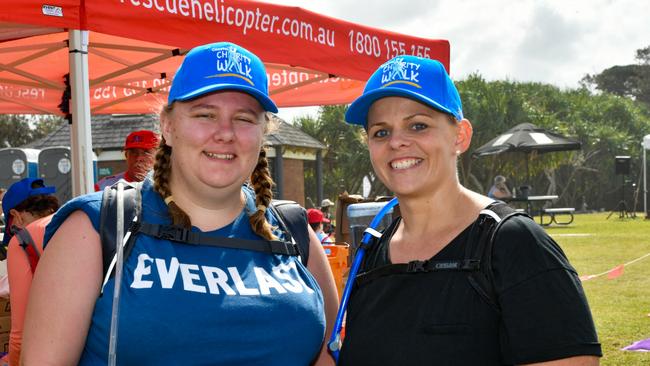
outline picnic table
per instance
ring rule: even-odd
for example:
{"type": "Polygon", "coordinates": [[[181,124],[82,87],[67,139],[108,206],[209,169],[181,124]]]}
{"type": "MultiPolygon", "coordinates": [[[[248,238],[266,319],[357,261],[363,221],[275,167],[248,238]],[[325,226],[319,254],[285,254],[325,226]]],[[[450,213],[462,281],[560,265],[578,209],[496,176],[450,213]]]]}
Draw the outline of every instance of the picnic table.
{"type": "MultiPolygon", "coordinates": [[[[526,213],[532,217],[536,213],[533,211],[535,203],[537,204],[555,200],[558,199],[558,195],[541,195],[537,196],[519,196],[503,199],[507,202],[521,202],[525,203],[526,207],[526,213]]],[[[544,211],[541,209],[538,211],[541,216],[544,211]]]]}

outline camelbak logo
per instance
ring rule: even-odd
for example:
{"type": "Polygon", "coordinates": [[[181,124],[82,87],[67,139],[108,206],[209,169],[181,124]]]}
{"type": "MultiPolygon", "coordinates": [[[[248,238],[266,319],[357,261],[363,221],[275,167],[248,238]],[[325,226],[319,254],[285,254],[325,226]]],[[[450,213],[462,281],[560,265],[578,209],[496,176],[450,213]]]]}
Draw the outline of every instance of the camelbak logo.
{"type": "Polygon", "coordinates": [[[397,83],[404,83],[418,88],[422,88],[419,84],[419,71],[420,64],[409,62],[405,62],[402,57],[398,57],[382,65],[382,74],[381,78],[382,88],[397,83]]]}
{"type": "Polygon", "coordinates": [[[218,73],[214,75],[207,76],[208,78],[221,77],[237,77],[244,80],[253,86],[255,86],[251,74],[252,69],[251,66],[251,59],[238,52],[237,48],[230,46],[231,47],[217,48],[213,48],[212,51],[215,52],[216,60],[216,69],[218,73]]]}
{"type": "Polygon", "coordinates": [[[62,7],[58,6],[47,5],[43,5],[42,8],[42,12],[44,15],[60,17],[63,17],[63,12],[62,7]]]}

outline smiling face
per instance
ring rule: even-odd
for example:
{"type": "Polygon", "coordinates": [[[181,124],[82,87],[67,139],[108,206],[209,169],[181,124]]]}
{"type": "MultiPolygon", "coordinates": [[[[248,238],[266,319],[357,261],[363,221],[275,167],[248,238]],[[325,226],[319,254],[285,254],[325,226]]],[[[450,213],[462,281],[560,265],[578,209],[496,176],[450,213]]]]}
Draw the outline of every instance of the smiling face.
{"type": "Polygon", "coordinates": [[[206,189],[215,188],[228,188],[239,190],[241,186],[250,176],[257,163],[260,150],[262,146],[265,128],[264,111],[257,100],[246,93],[226,91],[214,93],[186,102],[175,102],[172,111],[161,118],[161,129],[167,145],[172,146],[172,176],[171,183],[181,185],[175,189],[188,189],[195,192],[202,192],[206,189]]]}
{"type": "Polygon", "coordinates": [[[471,126],[467,120],[452,122],[449,116],[418,102],[403,97],[385,97],[371,104],[368,115],[368,143],[370,156],[375,172],[384,184],[398,196],[415,196],[436,191],[449,184],[457,184],[456,163],[458,153],[467,150],[471,137],[471,126]]]}

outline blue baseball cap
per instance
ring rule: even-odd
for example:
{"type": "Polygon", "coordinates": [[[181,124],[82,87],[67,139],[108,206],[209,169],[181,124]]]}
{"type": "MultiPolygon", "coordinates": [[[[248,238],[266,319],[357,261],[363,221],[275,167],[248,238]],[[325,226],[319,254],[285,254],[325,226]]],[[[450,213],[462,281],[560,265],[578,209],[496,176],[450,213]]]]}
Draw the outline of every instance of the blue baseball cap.
{"type": "Polygon", "coordinates": [[[2,200],[2,209],[5,216],[6,225],[3,240],[3,244],[6,245],[12,236],[10,228],[12,224],[11,219],[10,210],[20,205],[24,201],[30,197],[36,195],[47,195],[55,193],[56,189],[52,186],[45,186],[43,179],[37,178],[25,178],[12,184],[6,192],[2,200]]]}
{"type": "Polygon", "coordinates": [[[347,110],[345,118],[348,123],[360,125],[367,129],[367,117],[370,106],[380,98],[395,96],[412,99],[454,117],[458,120],[463,120],[461,99],[455,86],[440,61],[415,56],[403,55],[394,58],[381,65],[370,77],[364,89],[363,94],[354,101],[347,110]]]}
{"type": "Polygon", "coordinates": [[[266,111],[277,113],[278,109],[274,102],[269,98],[268,87],[268,81],[265,66],[259,58],[249,51],[235,44],[227,42],[220,42],[196,47],[188,52],[173,79],[168,98],[169,105],[176,101],[184,101],[196,98],[208,93],[224,90],[234,90],[247,93],[256,98],[266,111]]]}

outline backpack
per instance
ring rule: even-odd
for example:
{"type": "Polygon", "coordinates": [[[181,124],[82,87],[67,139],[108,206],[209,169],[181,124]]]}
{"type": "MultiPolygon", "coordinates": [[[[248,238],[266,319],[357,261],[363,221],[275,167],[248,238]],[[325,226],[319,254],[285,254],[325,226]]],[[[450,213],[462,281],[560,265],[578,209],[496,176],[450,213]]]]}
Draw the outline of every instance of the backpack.
{"type": "MultiPolygon", "coordinates": [[[[18,229],[13,233],[16,237],[20,247],[24,250],[28,260],[32,274],[34,274],[37,265],[40,258],[40,254],[34,241],[29,232],[25,229],[18,229]]],[[[12,230],[15,228],[13,226],[12,230]]]]}
{"type": "MultiPolygon", "coordinates": [[[[492,257],[495,238],[500,227],[509,219],[515,216],[529,216],[525,213],[516,211],[503,202],[499,201],[492,204],[480,212],[479,217],[472,226],[463,259],[439,261],[430,260],[388,265],[376,268],[358,275],[355,281],[357,286],[383,276],[395,274],[428,272],[437,271],[461,271],[466,273],[466,277],[473,289],[493,308],[500,313],[500,308],[494,284],[494,276],[492,268],[492,257]]],[[[374,245],[381,238],[373,238],[369,245],[374,245]]]]}
{"type": "MultiPolygon", "coordinates": [[[[304,266],[308,264],[310,239],[307,227],[307,218],[305,209],[295,202],[286,200],[273,200],[269,208],[273,212],[286,236],[286,241],[257,241],[233,238],[212,238],[177,226],[152,224],[141,221],[141,214],[142,202],[141,193],[142,183],[121,183],[124,185],[123,198],[124,224],[124,234],[123,252],[124,258],[128,257],[135,242],[136,234],[141,233],[159,238],[185,243],[247,249],[277,254],[294,255],[299,255],[304,266]],[[259,242],[268,244],[260,246],[259,242]]],[[[117,184],[104,188],[100,213],[100,238],[102,247],[103,269],[104,278],[102,289],[114,273],[114,267],[116,260],[117,204],[117,184]]]]}

